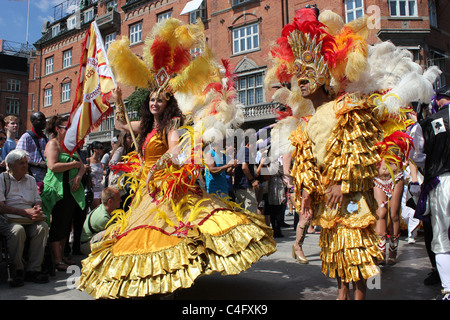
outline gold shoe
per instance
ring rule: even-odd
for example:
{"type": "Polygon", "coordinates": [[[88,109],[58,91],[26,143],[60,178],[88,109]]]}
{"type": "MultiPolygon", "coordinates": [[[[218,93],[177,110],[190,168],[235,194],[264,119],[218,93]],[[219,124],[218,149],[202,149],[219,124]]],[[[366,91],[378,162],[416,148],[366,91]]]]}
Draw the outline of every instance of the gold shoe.
{"type": "Polygon", "coordinates": [[[299,263],[304,264],[308,264],[309,262],[307,258],[298,256],[295,251],[295,247],[293,244],[292,249],[292,257],[298,261],[299,263]]]}

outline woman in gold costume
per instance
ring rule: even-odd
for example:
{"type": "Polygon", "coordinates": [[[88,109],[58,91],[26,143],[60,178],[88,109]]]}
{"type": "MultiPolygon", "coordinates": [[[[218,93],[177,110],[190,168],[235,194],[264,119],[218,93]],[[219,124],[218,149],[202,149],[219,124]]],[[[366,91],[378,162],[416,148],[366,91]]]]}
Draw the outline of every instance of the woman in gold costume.
{"type": "MultiPolygon", "coordinates": [[[[133,132],[138,135],[138,154],[130,155],[127,165],[122,166],[132,190],[133,200],[127,213],[119,210],[108,228],[103,241],[92,247],[92,254],[84,262],[78,288],[84,290],[96,298],[127,298],[170,293],[182,288],[189,288],[199,276],[218,272],[224,275],[233,275],[245,270],[265,255],[269,255],[275,251],[276,244],[272,237],[272,230],[266,226],[263,216],[244,210],[228,199],[209,194],[196,183],[202,165],[193,160],[196,151],[202,147],[194,144],[190,147],[181,144],[184,138],[190,141],[190,127],[182,127],[185,117],[181,112],[173,92],[182,87],[176,87],[177,76],[183,73],[183,68],[178,68],[178,74],[169,72],[174,66],[167,65],[155,69],[150,68],[150,72],[155,75],[159,72],[170,74],[170,81],[164,81],[153,87],[149,96],[141,107],[141,121],[131,122],[130,126],[133,132]],[[188,133],[180,137],[181,128],[185,128],[188,133]]],[[[169,19],[161,25],[152,33],[158,35],[150,41],[153,68],[157,59],[155,45],[164,47],[163,53],[167,56],[173,46],[179,51],[180,46],[191,43],[185,47],[187,54],[195,42],[185,38],[177,40],[176,36],[195,37],[196,29],[185,32],[187,28],[198,28],[198,25],[186,26],[174,19],[169,19]]],[[[124,64],[115,64],[115,57],[122,59],[128,47],[126,43],[116,51],[121,53],[110,60],[113,65],[120,66],[124,64]]],[[[121,130],[129,127],[125,122],[122,108],[116,115],[121,130]]],[[[125,79],[117,69],[118,78],[126,83],[125,79]]],[[[203,57],[197,57],[192,63],[200,63],[203,57]]],[[[197,80],[202,72],[196,69],[197,80]]],[[[184,66],[192,66],[188,60],[184,66]]],[[[121,91],[117,89],[119,101],[121,91]]]]}
{"type": "Polygon", "coordinates": [[[308,218],[312,216],[312,223],[321,226],[319,245],[321,249],[322,273],[338,280],[338,299],[350,299],[349,283],[354,283],[354,299],[366,299],[366,279],[378,274],[377,260],[382,258],[378,247],[379,237],[375,231],[377,204],[374,198],[374,179],[378,174],[378,165],[381,160],[378,150],[378,144],[383,138],[384,131],[379,121],[402,108],[401,103],[408,103],[417,99],[418,91],[405,94],[400,85],[408,73],[412,74],[425,97],[434,78],[430,74],[422,77],[419,70],[404,52],[396,52],[393,44],[385,43],[372,47],[367,44],[368,20],[364,17],[344,25],[341,17],[328,10],[321,13],[314,6],[298,10],[293,23],[286,25],[271,52],[274,65],[268,72],[265,80],[267,85],[276,82],[284,84],[283,93],[278,93],[292,109],[293,116],[280,121],[272,131],[272,144],[280,140],[279,154],[285,154],[285,164],[293,163],[290,173],[295,189],[297,211],[308,218]],[[281,141],[287,135],[287,131],[291,132],[288,144],[281,141]],[[403,66],[395,72],[396,63],[403,66]]]}

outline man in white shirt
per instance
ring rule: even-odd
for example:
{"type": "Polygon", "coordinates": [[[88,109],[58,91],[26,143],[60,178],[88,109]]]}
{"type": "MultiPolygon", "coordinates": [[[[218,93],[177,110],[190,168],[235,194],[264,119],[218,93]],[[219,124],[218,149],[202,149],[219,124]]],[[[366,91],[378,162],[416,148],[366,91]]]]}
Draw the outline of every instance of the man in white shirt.
{"type": "Polygon", "coordinates": [[[7,172],[0,174],[0,233],[7,238],[8,249],[14,268],[14,272],[10,286],[15,287],[24,285],[24,280],[39,283],[45,283],[49,281],[48,276],[41,271],[41,266],[43,262],[46,243],[49,229],[41,208],[41,199],[38,192],[36,182],[34,178],[27,174],[28,170],[28,163],[27,152],[19,149],[15,149],[8,154],[6,158],[7,172]],[[25,268],[22,257],[25,244],[27,237],[29,240],[29,255],[25,274],[25,268]]]}

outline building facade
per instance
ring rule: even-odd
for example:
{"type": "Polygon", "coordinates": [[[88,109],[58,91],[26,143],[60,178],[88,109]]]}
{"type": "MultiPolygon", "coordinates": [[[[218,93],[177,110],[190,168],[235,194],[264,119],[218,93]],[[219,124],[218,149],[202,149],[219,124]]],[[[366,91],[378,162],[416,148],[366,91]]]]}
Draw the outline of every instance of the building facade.
{"type": "MultiPolygon", "coordinates": [[[[273,42],[280,36],[283,26],[293,20],[297,11],[308,4],[315,4],[321,10],[329,9],[341,15],[348,22],[365,14],[370,15],[372,26],[371,43],[388,40],[411,51],[416,61],[424,67],[436,64],[444,71],[438,85],[442,85],[450,80],[448,57],[450,50],[450,22],[445,18],[450,11],[449,1],[440,0],[347,0],[339,1],[319,0],[311,1],[289,0],[151,0],[67,0],[55,7],[55,21],[44,26],[43,37],[34,44],[36,49],[30,61],[28,112],[40,110],[48,117],[57,114],[69,114],[71,110],[78,76],[82,42],[86,31],[93,20],[97,22],[106,47],[114,40],[124,36],[129,37],[131,50],[141,56],[146,37],[157,22],[170,17],[176,18],[188,23],[200,18],[204,23],[207,42],[218,59],[224,58],[230,60],[237,76],[238,99],[244,105],[245,127],[260,128],[275,120],[271,89],[264,87],[264,77],[269,65],[268,53],[273,42]]],[[[110,116],[96,132],[91,133],[87,140],[111,141],[112,136],[116,134],[114,127],[114,116],[110,116]]],[[[133,88],[124,88],[124,99],[132,93],[133,88]]]]}
{"type": "Polygon", "coordinates": [[[17,134],[17,138],[27,130],[27,119],[28,87],[28,59],[20,55],[2,50],[2,46],[0,44],[0,113],[4,116],[13,115],[19,118],[19,130],[17,134]]]}

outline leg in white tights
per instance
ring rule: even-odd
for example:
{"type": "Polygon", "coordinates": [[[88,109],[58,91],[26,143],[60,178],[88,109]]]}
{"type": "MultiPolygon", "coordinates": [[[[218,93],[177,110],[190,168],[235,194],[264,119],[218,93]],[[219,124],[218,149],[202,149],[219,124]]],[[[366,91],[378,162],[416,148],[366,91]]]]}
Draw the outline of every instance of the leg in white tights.
{"type": "Polygon", "coordinates": [[[448,253],[442,253],[436,254],[436,261],[437,267],[442,284],[444,296],[446,294],[450,294],[450,252],[446,252],[448,253]]]}

